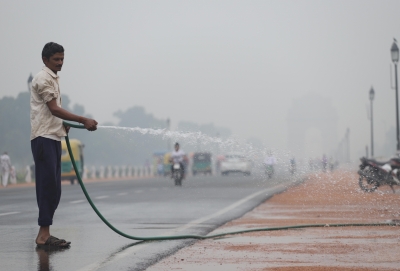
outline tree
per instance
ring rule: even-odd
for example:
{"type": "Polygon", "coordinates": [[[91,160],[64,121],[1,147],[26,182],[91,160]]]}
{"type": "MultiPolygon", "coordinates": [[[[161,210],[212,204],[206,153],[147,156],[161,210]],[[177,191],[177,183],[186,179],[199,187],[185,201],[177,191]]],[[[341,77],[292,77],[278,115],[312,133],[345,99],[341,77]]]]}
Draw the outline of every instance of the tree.
{"type": "MultiPolygon", "coordinates": [[[[31,124],[30,123],[30,93],[25,91],[18,94],[17,98],[9,97],[3,97],[0,101],[0,152],[8,151],[13,163],[20,167],[31,164],[33,160],[30,143],[31,124]]],[[[75,105],[73,110],[69,109],[70,100],[67,95],[62,95],[63,108],[73,112],[81,110],[74,113],[83,113],[84,110],[83,106],[75,105]]]]}
{"type": "Polygon", "coordinates": [[[30,110],[29,106],[30,96],[29,92],[21,92],[16,98],[10,97],[3,97],[0,101],[0,150],[8,152],[14,164],[19,164],[23,165],[30,164],[32,161],[30,142],[30,110]]]}

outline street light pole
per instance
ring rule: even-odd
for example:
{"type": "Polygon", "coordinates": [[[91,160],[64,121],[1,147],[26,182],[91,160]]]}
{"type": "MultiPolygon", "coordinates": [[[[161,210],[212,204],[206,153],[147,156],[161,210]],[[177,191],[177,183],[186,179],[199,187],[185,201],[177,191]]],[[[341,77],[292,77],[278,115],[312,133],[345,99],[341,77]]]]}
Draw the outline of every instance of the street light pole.
{"type": "Polygon", "coordinates": [[[400,144],[399,139],[400,135],[399,126],[399,113],[398,96],[398,87],[397,70],[397,63],[395,63],[395,81],[396,99],[396,117],[397,137],[397,151],[399,151],[400,149],[400,144]]]}
{"type": "Polygon", "coordinates": [[[370,113],[371,125],[371,157],[374,157],[374,149],[373,132],[373,102],[375,94],[373,87],[372,86],[369,92],[369,96],[371,109],[370,113]]]}
{"type": "Polygon", "coordinates": [[[350,134],[350,130],[351,129],[347,128],[346,133],[346,162],[349,163],[350,161],[350,137],[349,139],[350,134]]]}
{"type": "Polygon", "coordinates": [[[393,64],[394,62],[395,70],[395,81],[396,101],[396,121],[397,135],[396,133],[397,139],[397,151],[399,151],[400,150],[399,133],[399,118],[398,99],[398,88],[397,69],[397,65],[399,58],[399,49],[395,40],[392,45],[391,50],[391,55],[393,64]]]}

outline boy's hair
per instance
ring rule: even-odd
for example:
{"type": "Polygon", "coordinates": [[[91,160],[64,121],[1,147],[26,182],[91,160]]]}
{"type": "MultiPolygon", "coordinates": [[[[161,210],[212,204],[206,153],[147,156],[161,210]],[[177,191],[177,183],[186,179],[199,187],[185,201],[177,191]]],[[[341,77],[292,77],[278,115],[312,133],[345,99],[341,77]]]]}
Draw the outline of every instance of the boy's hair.
{"type": "Polygon", "coordinates": [[[52,42],[48,42],[44,47],[42,51],[42,57],[44,57],[48,59],[50,59],[50,57],[57,53],[63,53],[64,51],[64,47],[56,43],[52,42]]]}

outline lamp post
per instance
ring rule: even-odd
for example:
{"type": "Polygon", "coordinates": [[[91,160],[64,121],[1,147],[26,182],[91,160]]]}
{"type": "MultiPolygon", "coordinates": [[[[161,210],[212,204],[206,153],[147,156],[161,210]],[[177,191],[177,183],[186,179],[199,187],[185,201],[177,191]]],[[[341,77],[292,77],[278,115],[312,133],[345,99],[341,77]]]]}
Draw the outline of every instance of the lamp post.
{"type": "Polygon", "coordinates": [[[391,50],[391,57],[395,67],[395,81],[396,101],[396,121],[397,135],[396,133],[397,139],[397,151],[399,151],[400,150],[399,133],[399,122],[398,95],[398,88],[397,69],[397,64],[399,60],[399,49],[395,40],[392,45],[391,50]]]}
{"type": "Polygon", "coordinates": [[[31,90],[31,88],[33,78],[31,73],[30,76],[29,76],[27,81],[28,87],[28,92],[32,91],[31,90]]]}
{"type": "Polygon", "coordinates": [[[373,130],[373,102],[375,94],[373,87],[372,86],[369,92],[370,105],[371,109],[370,111],[371,127],[371,157],[374,157],[374,153],[373,130]]]}

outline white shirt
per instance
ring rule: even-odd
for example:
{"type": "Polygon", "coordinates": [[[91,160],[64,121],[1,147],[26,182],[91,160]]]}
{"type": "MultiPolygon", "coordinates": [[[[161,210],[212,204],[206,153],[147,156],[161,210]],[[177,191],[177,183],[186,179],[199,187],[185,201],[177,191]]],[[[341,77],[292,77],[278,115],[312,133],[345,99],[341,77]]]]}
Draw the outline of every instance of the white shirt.
{"type": "Polygon", "coordinates": [[[1,168],[6,171],[9,171],[11,169],[11,165],[10,158],[7,154],[4,154],[0,156],[0,158],[1,168]]]}
{"type": "Polygon", "coordinates": [[[47,67],[43,67],[43,69],[34,77],[32,81],[30,105],[31,109],[30,113],[31,127],[31,140],[32,140],[40,136],[49,138],[60,141],[62,137],[66,136],[66,132],[63,126],[62,119],[53,116],[46,103],[54,99],[56,99],[57,106],[61,107],[61,95],[58,81],[59,77],[47,67]]]}
{"type": "Polygon", "coordinates": [[[267,156],[264,161],[265,164],[268,165],[275,165],[277,161],[275,157],[271,156],[267,156]]]}
{"type": "Polygon", "coordinates": [[[171,154],[171,158],[174,164],[175,163],[179,163],[183,162],[183,161],[185,154],[185,153],[180,149],[177,151],[174,150],[171,154]]]}

